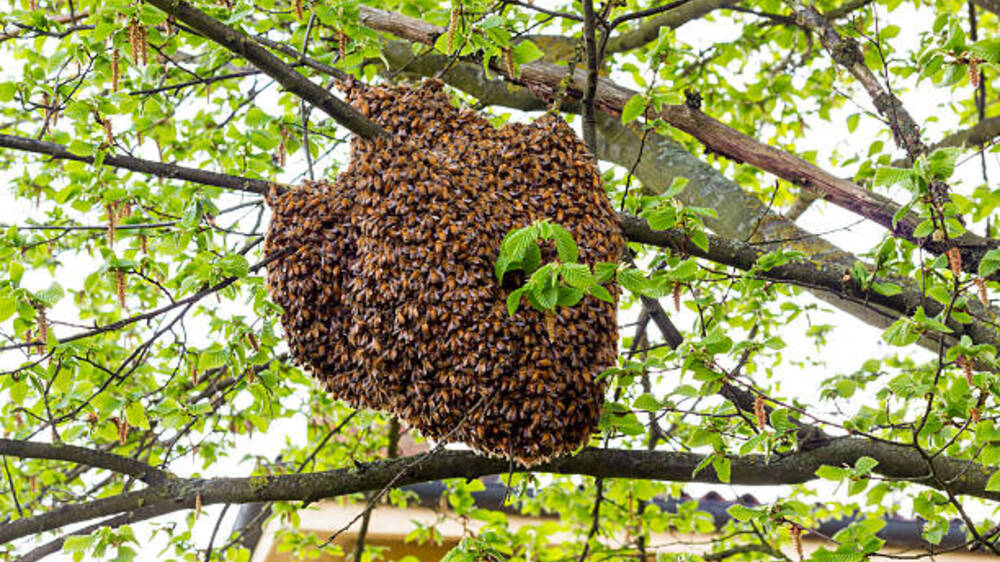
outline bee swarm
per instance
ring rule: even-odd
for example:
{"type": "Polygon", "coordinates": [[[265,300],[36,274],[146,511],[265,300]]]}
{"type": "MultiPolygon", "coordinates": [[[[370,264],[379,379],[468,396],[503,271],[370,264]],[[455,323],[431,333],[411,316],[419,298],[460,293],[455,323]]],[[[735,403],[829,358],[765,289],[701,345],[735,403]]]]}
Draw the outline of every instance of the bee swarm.
{"type": "MultiPolygon", "coordinates": [[[[390,132],[391,138],[352,140],[350,166],[332,183],[314,181],[270,199],[273,215],[266,246],[266,254],[295,248],[267,268],[271,297],[284,308],[283,324],[293,357],[313,372],[333,395],[355,406],[387,410],[433,439],[464,442],[484,453],[531,465],[574,449],[588,440],[600,417],[606,384],[595,376],[614,362],[617,354],[616,306],[587,296],[574,307],[557,309],[554,330],[550,334],[542,313],[524,305],[510,318],[504,301],[516,285],[498,284],[492,269],[506,232],[544,218],[565,226],[579,242],[581,263],[617,262],[624,244],[613,210],[602,189],[598,172],[585,146],[562,119],[549,113],[529,125],[510,124],[498,129],[475,112],[453,108],[439,81],[428,81],[419,88],[354,86],[348,94],[356,108],[390,132]]],[[[556,254],[543,243],[543,263],[556,254]]]]}

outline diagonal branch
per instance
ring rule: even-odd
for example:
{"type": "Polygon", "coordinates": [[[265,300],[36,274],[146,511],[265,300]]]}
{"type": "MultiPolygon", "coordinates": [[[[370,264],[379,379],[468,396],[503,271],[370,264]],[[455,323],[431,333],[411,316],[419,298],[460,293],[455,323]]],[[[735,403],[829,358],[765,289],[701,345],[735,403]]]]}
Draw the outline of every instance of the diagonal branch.
{"type": "MultiPolygon", "coordinates": [[[[704,251],[690,243],[687,234],[681,229],[653,231],[643,219],[625,214],[619,214],[619,220],[627,240],[670,249],[750,272],[755,276],[773,281],[792,284],[829,293],[883,313],[894,319],[900,316],[909,316],[921,305],[929,316],[934,317],[944,310],[946,306],[932,299],[925,299],[919,288],[903,287],[897,295],[888,296],[872,291],[862,292],[849,277],[846,282],[843,267],[820,262],[795,261],[766,270],[756,269],[756,261],[764,252],[752,245],[735,240],[709,235],[709,250],[704,251]]],[[[1000,338],[995,330],[983,321],[963,324],[950,319],[948,326],[953,332],[946,335],[946,341],[953,342],[963,335],[967,335],[975,342],[1000,346],[1000,338]]],[[[892,282],[893,279],[879,278],[875,282],[892,282]]]]}
{"type": "Polygon", "coordinates": [[[798,0],[787,0],[796,11],[796,17],[807,26],[817,32],[821,42],[835,62],[847,70],[864,88],[871,98],[878,112],[888,119],[897,142],[907,153],[911,160],[925,152],[926,148],[920,137],[920,129],[913,118],[903,106],[901,101],[883,86],[868,67],[863,54],[856,41],[841,36],[829,21],[812,6],[805,6],[798,0]]]}
{"type": "Polygon", "coordinates": [[[171,476],[164,471],[131,458],[98,450],[70,445],[46,443],[0,438],[0,455],[4,455],[21,458],[60,460],[106,469],[114,472],[131,476],[150,485],[158,485],[163,483],[171,476]]]}
{"type": "MultiPolygon", "coordinates": [[[[648,119],[659,118],[696,138],[713,152],[750,164],[815,193],[820,197],[873,221],[897,235],[920,245],[937,254],[943,254],[954,244],[962,250],[962,266],[968,271],[975,271],[983,254],[997,243],[968,232],[961,237],[946,243],[914,238],[913,231],[922,220],[912,212],[900,219],[895,226],[893,217],[900,207],[897,203],[832,174],[793,154],[765,144],[726,125],[698,110],[682,105],[669,105],[658,111],[649,108],[644,116],[648,119]]],[[[393,32],[410,41],[427,41],[445,30],[410,17],[361,6],[361,22],[375,29],[393,32]]],[[[553,95],[566,75],[565,67],[543,62],[522,64],[520,77],[516,81],[527,86],[537,95],[553,95]]],[[[620,114],[625,104],[638,93],[601,77],[594,100],[596,107],[611,115],[620,114]]],[[[587,73],[578,69],[571,77],[568,91],[579,100],[586,89],[587,73]]],[[[496,66],[491,69],[505,75],[506,69],[496,66]]]]}
{"type": "MultiPolygon", "coordinates": [[[[391,482],[394,487],[447,478],[472,478],[508,472],[512,467],[505,459],[486,458],[470,451],[444,450],[438,452],[381,461],[356,467],[312,473],[241,478],[179,479],[168,481],[168,485],[62,507],[41,515],[14,521],[0,528],[0,544],[86,520],[119,514],[142,508],[157,514],[173,512],[220,503],[249,503],[267,501],[315,501],[319,499],[381,489],[391,482]]],[[[770,485],[803,483],[816,479],[816,470],[822,465],[851,466],[862,456],[872,457],[879,463],[874,472],[891,478],[910,481],[964,495],[1000,501],[1000,493],[987,491],[985,485],[995,470],[979,464],[940,456],[931,461],[939,479],[928,480],[927,463],[913,447],[852,437],[835,438],[814,449],[793,453],[780,458],[752,455],[730,457],[732,485],[770,485]]],[[[575,455],[562,457],[533,468],[513,467],[514,471],[589,476],[604,478],[628,478],[686,482],[720,483],[713,470],[694,471],[706,458],[700,454],[660,451],[601,449],[588,448],[575,455]]]]}
{"type": "MultiPolygon", "coordinates": [[[[176,179],[265,195],[273,184],[267,181],[224,174],[178,165],[136,158],[129,156],[107,154],[100,160],[100,164],[148,174],[168,179],[176,179]]],[[[64,146],[60,144],[0,133],[0,148],[4,148],[47,155],[57,159],[77,161],[94,164],[95,157],[78,155],[71,152],[64,146]]]]}
{"type": "Polygon", "coordinates": [[[277,81],[290,92],[318,107],[339,123],[363,138],[370,139],[387,134],[382,128],[368,119],[351,106],[296,71],[244,33],[227,26],[182,0],[146,0],[147,2],[186,24],[206,37],[232,52],[241,56],[263,72],[277,81]]]}

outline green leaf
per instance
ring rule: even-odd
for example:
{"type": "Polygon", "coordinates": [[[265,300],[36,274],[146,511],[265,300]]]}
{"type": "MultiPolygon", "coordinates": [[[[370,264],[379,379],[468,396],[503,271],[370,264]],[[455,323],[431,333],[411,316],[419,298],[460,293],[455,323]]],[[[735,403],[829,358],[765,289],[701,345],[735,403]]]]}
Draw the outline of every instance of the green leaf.
{"type": "Polygon", "coordinates": [[[989,62],[994,63],[1000,62],[1000,38],[994,37],[980,40],[968,46],[968,51],[973,54],[989,62]]]}
{"type": "Polygon", "coordinates": [[[6,320],[12,316],[17,310],[18,303],[17,299],[10,295],[0,297],[0,322],[6,320]]]}
{"type": "Polygon", "coordinates": [[[607,289],[600,285],[593,285],[586,290],[588,294],[606,302],[613,303],[614,301],[613,297],[607,289]]]}
{"type": "Polygon", "coordinates": [[[523,65],[537,60],[542,58],[544,54],[531,40],[522,40],[513,47],[513,57],[516,64],[523,65]]]}
{"type": "Polygon", "coordinates": [[[991,475],[986,485],[985,490],[988,491],[1000,491],[1000,470],[997,470],[991,475]]]}
{"type": "Polygon", "coordinates": [[[528,246],[523,255],[523,257],[520,263],[520,268],[527,273],[530,274],[534,272],[539,268],[541,261],[541,254],[539,246],[536,242],[532,241],[528,246]]]}
{"type": "Polygon", "coordinates": [[[841,468],[827,465],[823,465],[817,469],[815,474],[819,477],[827,480],[836,481],[840,481],[850,476],[850,472],[848,470],[841,468]]]}
{"type": "Polygon", "coordinates": [[[163,11],[151,6],[144,4],[139,6],[138,17],[141,23],[150,26],[158,25],[167,20],[167,14],[163,11]]]}
{"type": "Polygon", "coordinates": [[[659,411],[662,407],[661,403],[649,393],[642,393],[633,403],[633,409],[642,410],[653,412],[659,411]]]}
{"type": "Polygon", "coordinates": [[[929,220],[924,220],[914,229],[913,234],[913,238],[922,238],[931,235],[935,229],[934,221],[929,220]]]}
{"type": "Polygon", "coordinates": [[[16,85],[12,82],[0,82],[0,102],[8,102],[12,101],[16,92],[16,85]]]}
{"type": "Polygon", "coordinates": [[[675,197],[683,191],[689,183],[689,179],[685,177],[675,177],[666,191],[662,195],[662,197],[671,198],[675,197]]]}
{"type": "Polygon", "coordinates": [[[50,308],[54,306],[63,297],[64,292],[60,284],[54,281],[49,287],[34,294],[34,298],[42,303],[45,307],[50,308]]]}
{"type": "Polygon", "coordinates": [[[577,305],[584,295],[584,291],[582,289],[571,287],[558,287],[558,295],[557,306],[570,307],[577,305]]]}
{"type": "Polygon", "coordinates": [[[559,293],[558,287],[550,286],[550,287],[538,288],[532,289],[532,294],[541,306],[543,308],[549,310],[554,309],[558,303],[559,293]]]}
{"type": "Polygon", "coordinates": [[[66,147],[69,152],[75,155],[84,157],[93,156],[96,150],[96,145],[79,140],[74,140],[66,147]]]}
{"type": "Polygon", "coordinates": [[[249,274],[250,267],[248,261],[244,256],[237,254],[230,254],[221,259],[218,264],[221,272],[226,276],[242,278],[249,274]]]}
{"type": "Polygon", "coordinates": [[[618,281],[621,286],[636,294],[642,294],[648,285],[648,282],[644,274],[636,268],[628,268],[618,272],[618,281]]]}
{"type": "Polygon", "coordinates": [[[892,346],[904,346],[912,344],[919,339],[921,332],[910,318],[900,318],[887,328],[883,334],[882,339],[892,346]]]}
{"type": "Polygon", "coordinates": [[[881,167],[876,170],[873,182],[876,187],[889,187],[899,185],[911,190],[915,183],[916,176],[914,171],[906,168],[886,167],[881,167]]]}
{"type": "Polygon", "coordinates": [[[564,281],[573,288],[585,289],[595,284],[595,280],[589,269],[586,265],[577,263],[565,263],[560,266],[560,273],[564,281]]]}
{"type": "Polygon", "coordinates": [[[552,232],[552,236],[554,240],[559,258],[564,263],[574,263],[578,261],[578,247],[572,235],[563,226],[556,224],[551,224],[552,232]]]}
{"type": "Polygon", "coordinates": [[[626,124],[638,118],[644,112],[647,105],[647,99],[641,94],[636,94],[626,102],[622,110],[621,123],[626,124]]]}
{"type": "Polygon", "coordinates": [[[728,508],[727,513],[738,521],[745,522],[755,518],[760,515],[757,511],[739,504],[734,504],[728,508]]]}
{"type": "Polygon", "coordinates": [[[897,285],[892,283],[874,282],[872,284],[872,288],[875,292],[885,296],[893,296],[901,293],[902,289],[897,285]]]}
{"type": "Polygon", "coordinates": [[[144,408],[140,401],[136,400],[132,400],[125,408],[125,416],[130,426],[136,427],[144,429],[149,429],[149,422],[144,408]]]}
{"type": "Polygon", "coordinates": [[[230,354],[228,350],[223,348],[217,344],[213,344],[213,346],[201,352],[199,356],[198,365],[198,370],[203,371],[218,368],[226,364],[230,358],[230,354]]]}
{"type": "Polygon", "coordinates": [[[708,237],[706,233],[702,231],[697,231],[689,234],[690,241],[697,247],[703,251],[707,253],[709,250],[709,242],[708,237]]]}
{"type": "Polygon", "coordinates": [[[650,228],[654,230],[666,230],[676,226],[679,220],[677,209],[672,206],[662,206],[644,214],[644,216],[650,228]]]}
{"type": "Polygon", "coordinates": [[[609,262],[599,262],[593,266],[594,279],[595,283],[602,284],[606,283],[614,279],[617,269],[617,265],[609,262]]]}
{"type": "Polygon", "coordinates": [[[729,458],[721,456],[716,456],[712,462],[713,467],[720,482],[725,483],[729,483],[731,479],[731,462],[729,458]]]}
{"type": "Polygon", "coordinates": [[[860,474],[865,474],[870,473],[873,468],[879,464],[877,460],[871,457],[867,456],[862,456],[856,460],[855,465],[855,470],[860,474]]]}
{"type": "Polygon", "coordinates": [[[932,178],[939,180],[947,180],[954,172],[955,166],[958,159],[962,153],[962,149],[958,148],[941,148],[936,150],[928,156],[928,162],[927,169],[932,178]]]}
{"type": "Polygon", "coordinates": [[[981,259],[978,266],[978,275],[985,278],[994,274],[1000,267],[1000,249],[990,249],[981,259]]]}
{"type": "Polygon", "coordinates": [[[514,316],[520,305],[522,294],[525,292],[526,288],[522,287],[511,292],[506,301],[506,304],[509,316],[514,316]]]}

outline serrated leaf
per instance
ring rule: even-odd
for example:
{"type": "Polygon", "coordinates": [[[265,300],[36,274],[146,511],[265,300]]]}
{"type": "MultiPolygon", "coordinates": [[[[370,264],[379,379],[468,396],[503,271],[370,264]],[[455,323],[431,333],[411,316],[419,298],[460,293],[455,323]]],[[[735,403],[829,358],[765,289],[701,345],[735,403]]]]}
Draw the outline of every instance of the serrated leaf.
{"type": "Polygon", "coordinates": [[[982,258],[978,265],[978,273],[980,277],[989,277],[999,269],[1000,269],[1000,249],[990,249],[982,258]]]}
{"type": "Polygon", "coordinates": [[[935,179],[944,180],[950,177],[954,172],[956,163],[962,152],[960,148],[940,148],[931,153],[927,159],[927,165],[928,173],[935,179]]]}
{"type": "Polygon", "coordinates": [[[558,287],[558,300],[557,302],[558,306],[569,307],[576,306],[584,296],[584,291],[578,288],[570,287],[558,287]]]}
{"type": "Polygon", "coordinates": [[[734,504],[728,508],[727,512],[735,519],[742,522],[748,521],[758,516],[758,512],[745,506],[738,504],[734,504]]]}
{"type": "Polygon", "coordinates": [[[985,487],[985,491],[1000,491],[1000,470],[993,473],[990,477],[985,487]]]}
{"type": "Polygon", "coordinates": [[[198,365],[198,370],[203,371],[218,368],[224,365],[228,362],[230,356],[229,351],[217,345],[215,345],[203,351],[199,354],[198,365]]]}
{"type": "Polygon", "coordinates": [[[158,25],[167,20],[167,14],[161,10],[149,5],[144,4],[139,6],[138,18],[141,23],[152,26],[158,25]]]}
{"type": "Polygon", "coordinates": [[[586,290],[588,294],[606,302],[613,303],[614,301],[613,297],[607,289],[600,285],[593,285],[586,290]]]}
{"type": "Polygon", "coordinates": [[[234,277],[244,277],[249,274],[250,267],[248,261],[244,256],[237,254],[230,254],[221,259],[218,264],[221,271],[224,275],[234,277]]]}
{"type": "Polygon", "coordinates": [[[132,400],[125,408],[125,416],[130,426],[136,427],[144,429],[149,429],[149,422],[144,408],[140,401],[136,400],[132,400]]]}
{"type": "Polygon", "coordinates": [[[644,112],[647,105],[647,99],[641,94],[636,94],[626,102],[622,110],[621,123],[626,124],[638,118],[644,112]]]}
{"type": "Polygon", "coordinates": [[[577,263],[570,263],[560,265],[560,273],[564,281],[573,288],[585,289],[595,284],[595,280],[589,269],[586,265],[577,263]]]}
{"type": "Polygon", "coordinates": [[[856,460],[855,465],[855,469],[858,473],[865,474],[869,473],[873,468],[879,464],[877,460],[871,457],[867,456],[862,456],[856,460]]]}
{"type": "Polygon", "coordinates": [[[559,224],[551,224],[552,232],[552,237],[554,240],[559,258],[564,263],[576,263],[578,260],[578,247],[571,233],[559,224]]]}
{"type": "Polygon", "coordinates": [[[513,48],[513,56],[515,63],[520,65],[529,63],[542,58],[544,54],[531,40],[523,40],[515,45],[513,48]]]}
{"type": "Polygon", "coordinates": [[[644,216],[650,228],[654,230],[666,230],[672,228],[678,223],[679,217],[676,209],[671,206],[663,206],[644,214],[644,216]]]}
{"type": "Polygon", "coordinates": [[[729,483],[731,479],[731,462],[729,458],[718,456],[713,459],[712,464],[718,478],[723,483],[729,483]]]}
{"type": "Polygon", "coordinates": [[[509,316],[514,316],[519,307],[521,300],[522,295],[526,289],[523,287],[511,292],[506,301],[506,304],[509,316]]]}
{"type": "Polygon", "coordinates": [[[50,308],[56,304],[63,297],[64,292],[60,284],[54,281],[49,287],[35,293],[34,298],[42,303],[45,307],[50,308]]]}
{"type": "Polygon", "coordinates": [[[644,274],[636,268],[628,268],[618,272],[618,281],[621,286],[636,294],[641,294],[646,288],[648,283],[644,274]]]}
{"type": "Polygon", "coordinates": [[[891,325],[883,332],[882,339],[892,346],[905,346],[914,343],[920,336],[920,331],[909,318],[900,318],[891,325]]]}
{"type": "Polygon", "coordinates": [[[849,472],[845,469],[828,465],[823,465],[817,469],[815,473],[817,476],[826,480],[839,481],[849,476],[849,472]]]}
{"type": "Polygon", "coordinates": [[[606,283],[614,278],[617,267],[615,264],[607,262],[599,262],[593,266],[594,280],[596,283],[601,284],[606,283]]]}
{"type": "Polygon", "coordinates": [[[1000,62],[1000,38],[993,37],[980,40],[968,46],[968,51],[973,54],[989,62],[994,63],[1000,62]]]}
{"type": "Polygon", "coordinates": [[[689,179],[685,177],[675,177],[666,191],[662,195],[662,197],[673,198],[680,194],[686,187],[689,183],[689,179]]]}
{"type": "Polygon", "coordinates": [[[662,406],[658,400],[649,393],[644,393],[633,401],[633,408],[639,410],[654,412],[658,411],[662,406]]]}
{"type": "Polygon", "coordinates": [[[897,285],[892,283],[874,282],[872,285],[872,289],[877,293],[886,296],[893,296],[901,293],[902,289],[897,285]]]}
{"type": "Polygon", "coordinates": [[[913,170],[905,168],[887,167],[881,167],[876,170],[873,182],[876,187],[889,187],[899,185],[911,190],[915,183],[916,174],[913,170]]]}
{"type": "Polygon", "coordinates": [[[709,250],[709,242],[708,237],[706,233],[702,231],[698,231],[691,233],[689,237],[691,242],[697,247],[703,251],[707,253],[709,250]]]}
{"type": "Polygon", "coordinates": [[[538,289],[535,289],[531,291],[535,298],[542,308],[549,310],[555,308],[558,302],[559,294],[558,287],[551,286],[538,289]]]}

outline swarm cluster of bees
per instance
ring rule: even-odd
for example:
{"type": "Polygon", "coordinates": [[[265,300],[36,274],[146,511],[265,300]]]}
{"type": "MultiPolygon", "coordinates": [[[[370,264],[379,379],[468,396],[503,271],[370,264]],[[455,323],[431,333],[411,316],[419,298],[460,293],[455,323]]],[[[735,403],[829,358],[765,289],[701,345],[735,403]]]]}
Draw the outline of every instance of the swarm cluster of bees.
{"type": "MultiPolygon", "coordinates": [[[[568,228],[579,244],[581,263],[617,262],[625,246],[614,212],[602,189],[598,172],[585,146],[562,119],[550,113],[532,123],[494,127],[478,113],[453,107],[438,81],[430,81],[417,88],[353,86],[348,93],[351,104],[391,133],[389,138],[352,140],[350,166],[333,182],[311,182],[270,199],[273,215],[266,252],[290,251],[267,268],[272,298],[284,308],[283,324],[293,357],[320,379],[334,396],[355,406],[389,411],[431,439],[465,443],[481,452],[531,465],[569,451],[588,441],[600,417],[606,384],[596,376],[614,363],[617,351],[616,306],[588,296],[572,308],[558,308],[551,333],[542,313],[525,304],[511,318],[504,301],[524,280],[509,274],[501,287],[492,271],[505,233],[544,218],[568,228]]],[[[555,251],[544,242],[543,262],[555,259],[555,251]]]]}

